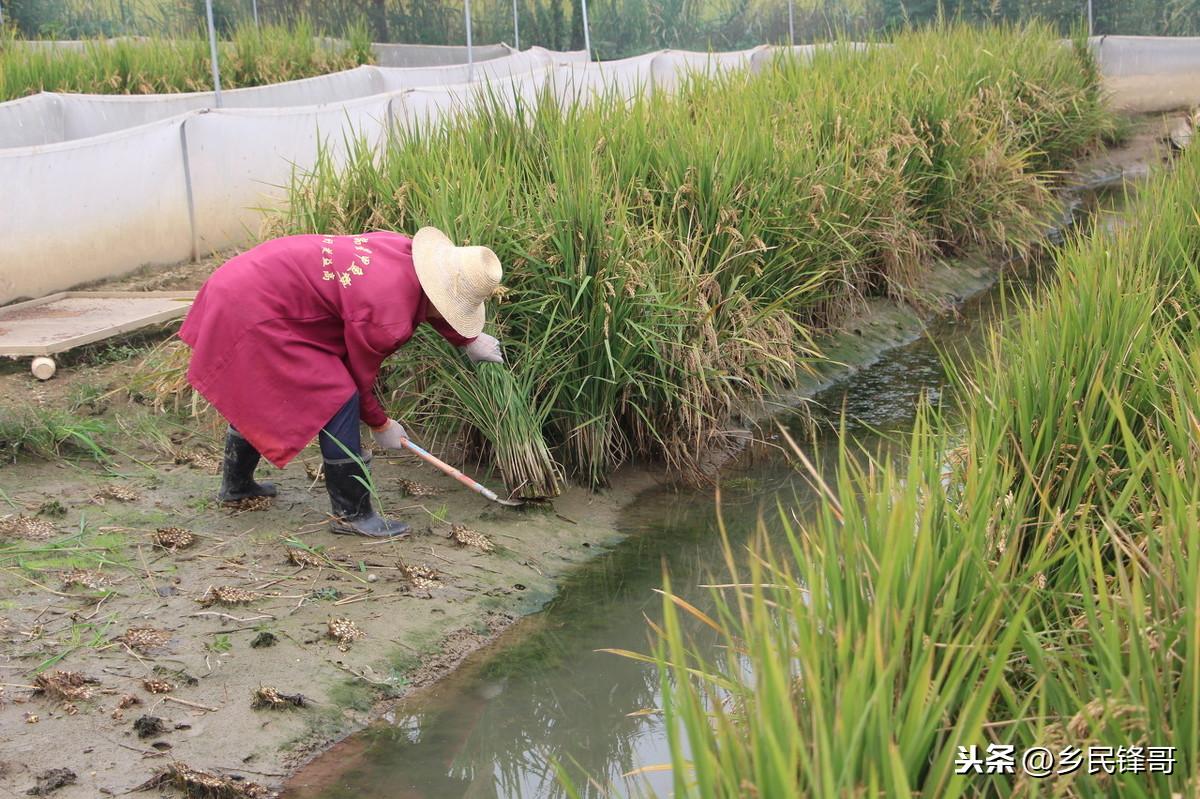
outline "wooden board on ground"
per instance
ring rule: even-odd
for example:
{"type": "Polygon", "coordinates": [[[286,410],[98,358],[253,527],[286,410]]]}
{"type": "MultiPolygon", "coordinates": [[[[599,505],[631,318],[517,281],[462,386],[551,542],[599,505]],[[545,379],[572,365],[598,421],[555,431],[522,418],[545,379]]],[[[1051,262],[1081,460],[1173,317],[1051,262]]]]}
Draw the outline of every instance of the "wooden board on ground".
{"type": "Polygon", "coordinates": [[[96,292],[70,291],[52,294],[45,297],[0,308],[0,356],[22,357],[51,355],[150,325],[178,318],[185,314],[195,298],[195,291],[120,292],[96,292]]]}

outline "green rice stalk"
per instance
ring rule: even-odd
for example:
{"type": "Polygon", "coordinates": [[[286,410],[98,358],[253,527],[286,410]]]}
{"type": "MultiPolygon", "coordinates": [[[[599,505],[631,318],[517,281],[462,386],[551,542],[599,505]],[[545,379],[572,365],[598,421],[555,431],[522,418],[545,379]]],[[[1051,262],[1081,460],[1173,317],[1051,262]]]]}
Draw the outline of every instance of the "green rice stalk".
{"type": "Polygon", "coordinates": [[[755,540],[749,560],[725,547],[730,588],[714,590],[715,611],[705,616],[667,592],[657,650],[678,796],[1181,796],[1193,793],[1200,752],[1200,457],[1200,345],[1200,150],[1194,150],[1144,190],[1125,227],[1073,243],[1059,257],[1057,282],[995,334],[984,357],[958,374],[964,418],[921,410],[904,459],[852,453],[844,442],[835,462],[807,469],[822,493],[812,516],[797,525],[788,507],[779,509],[783,535],[755,540]],[[960,746],[1062,749],[1066,747],[1174,747],[1172,770],[1110,775],[1078,770],[1035,779],[1017,772],[1010,780],[954,773],[960,746]],[[692,643],[696,630],[715,626],[728,656],[713,658],[692,643]]]}

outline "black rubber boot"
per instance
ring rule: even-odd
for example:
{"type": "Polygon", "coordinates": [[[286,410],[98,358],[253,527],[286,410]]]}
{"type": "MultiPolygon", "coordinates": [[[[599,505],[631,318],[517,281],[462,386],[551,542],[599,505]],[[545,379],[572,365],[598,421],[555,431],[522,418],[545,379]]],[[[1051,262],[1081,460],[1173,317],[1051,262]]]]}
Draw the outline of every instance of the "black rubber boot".
{"type": "Polygon", "coordinates": [[[277,495],[277,487],[269,482],[259,483],[254,480],[255,470],[261,458],[260,454],[251,443],[231,428],[227,431],[224,455],[222,481],[218,499],[225,502],[236,502],[244,499],[258,497],[273,497],[277,495]]]}
{"type": "Polygon", "coordinates": [[[330,523],[331,531],[336,534],[355,535],[377,538],[406,537],[411,527],[405,523],[388,519],[377,514],[372,507],[370,492],[366,483],[369,479],[365,466],[352,459],[324,460],[325,480],[335,518],[330,523]]]}

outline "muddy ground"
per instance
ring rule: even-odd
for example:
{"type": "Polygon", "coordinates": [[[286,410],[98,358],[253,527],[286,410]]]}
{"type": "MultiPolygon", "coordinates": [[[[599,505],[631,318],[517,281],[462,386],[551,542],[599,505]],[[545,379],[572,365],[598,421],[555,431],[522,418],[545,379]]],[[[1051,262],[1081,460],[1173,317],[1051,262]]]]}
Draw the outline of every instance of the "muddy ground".
{"type": "MultiPolygon", "coordinates": [[[[652,469],[626,468],[602,494],[570,489],[550,507],[515,511],[490,505],[410,456],[375,459],[375,475],[387,512],[413,524],[411,540],[379,542],[331,535],[326,528],[328,500],[315,470],[321,459],[313,446],[284,470],[259,469],[280,485],[280,496],[267,509],[227,509],[215,500],[222,425],[214,416],[192,417],[189,407],[160,409],[130,396],[131,374],[149,349],[171,333],[167,328],[94,346],[63,359],[58,377],[44,384],[33,380],[24,364],[0,365],[0,424],[29,408],[62,438],[62,457],[41,458],[22,453],[0,466],[0,796],[19,796],[35,788],[63,799],[125,794],[174,762],[275,786],[315,751],[365,723],[391,699],[433,682],[523,614],[537,610],[553,594],[558,576],[617,540],[621,507],[659,478],[652,469]],[[455,523],[481,533],[495,546],[491,552],[459,545],[448,537],[455,523]],[[254,708],[257,691],[303,696],[303,707],[254,708]],[[52,675],[58,670],[77,672],[95,682],[34,688],[35,674],[52,675]],[[182,528],[195,536],[188,548],[166,549],[155,539],[162,528],[182,528]],[[341,642],[330,636],[330,619],[347,619],[363,636],[341,642]],[[433,583],[406,576],[408,566],[436,570],[433,583]],[[407,496],[400,480],[417,481],[434,493],[407,496]],[[102,444],[103,454],[89,451],[88,437],[102,444]]],[[[848,369],[913,336],[913,311],[871,307],[847,329],[840,352],[848,369]]],[[[1142,120],[1128,145],[1081,166],[1080,176],[1137,175],[1161,161],[1163,119],[1142,120]]],[[[221,259],[151,271],[105,284],[128,289],[196,288],[221,259]]],[[[951,304],[994,278],[994,266],[946,272],[926,307],[951,304]]]]}

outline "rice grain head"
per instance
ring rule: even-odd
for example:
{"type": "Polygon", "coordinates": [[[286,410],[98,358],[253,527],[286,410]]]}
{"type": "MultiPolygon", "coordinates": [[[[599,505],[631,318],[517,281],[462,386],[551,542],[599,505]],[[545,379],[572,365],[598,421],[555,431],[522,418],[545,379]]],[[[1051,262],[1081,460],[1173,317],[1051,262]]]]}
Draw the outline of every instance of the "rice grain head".
{"type": "Polygon", "coordinates": [[[48,520],[17,514],[0,518],[0,537],[12,537],[36,541],[43,541],[55,537],[59,532],[58,527],[48,520]]]}
{"type": "Polygon", "coordinates": [[[35,692],[41,693],[64,702],[70,702],[88,700],[94,695],[92,686],[99,683],[98,679],[87,676],[79,672],[56,670],[38,675],[33,680],[35,692]]]}
{"type": "Polygon", "coordinates": [[[220,604],[230,606],[245,605],[261,598],[262,594],[231,586],[210,586],[197,602],[203,607],[209,607],[215,604],[220,604]]]}
{"type": "Polygon", "coordinates": [[[156,530],[153,537],[156,545],[173,552],[191,547],[196,541],[196,536],[191,532],[185,529],[177,527],[163,527],[156,530]]]}
{"type": "Polygon", "coordinates": [[[142,653],[148,653],[162,647],[170,640],[171,636],[169,632],[151,627],[136,627],[129,629],[121,636],[117,640],[132,649],[142,653]]]}
{"type": "Polygon", "coordinates": [[[401,478],[396,481],[399,487],[405,496],[414,497],[432,497],[441,494],[440,490],[435,487],[420,483],[416,481],[401,478]]]}
{"type": "Polygon", "coordinates": [[[474,548],[484,552],[492,552],[495,548],[491,540],[482,534],[459,523],[453,523],[450,529],[450,538],[461,546],[474,548]]]}
{"type": "Polygon", "coordinates": [[[338,641],[338,649],[343,652],[347,652],[354,641],[364,638],[366,634],[350,619],[345,617],[331,617],[327,623],[328,636],[338,641]]]}
{"type": "Polygon", "coordinates": [[[287,559],[293,565],[304,567],[314,567],[318,568],[331,566],[332,562],[325,556],[317,552],[305,548],[288,546],[286,547],[287,559]]]}
{"type": "Polygon", "coordinates": [[[131,489],[118,485],[108,485],[93,495],[92,500],[98,504],[103,504],[107,500],[113,500],[121,502],[133,502],[139,500],[141,497],[139,493],[131,489]]]}

